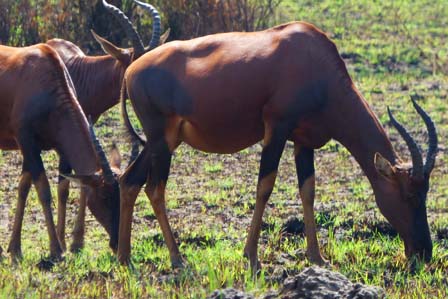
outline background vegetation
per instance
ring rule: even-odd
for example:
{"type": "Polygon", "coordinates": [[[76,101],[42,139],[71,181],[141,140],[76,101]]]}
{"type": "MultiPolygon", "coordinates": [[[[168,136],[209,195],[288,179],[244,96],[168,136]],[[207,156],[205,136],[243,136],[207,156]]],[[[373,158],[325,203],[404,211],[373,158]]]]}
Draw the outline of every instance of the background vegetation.
{"type": "MultiPolygon", "coordinates": [[[[448,4],[443,0],[395,1],[381,1],[287,0],[270,3],[275,10],[266,9],[266,1],[179,1],[155,1],[162,13],[164,24],[173,28],[173,38],[187,38],[217,31],[253,29],[293,20],[303,20],[313,23],[325,31],[336,43],[356,84],[384,125],[396,149],[405,160],[409,157],[406,146],[389,124],[386,109],[388,105],[416,138],[424,151],[427,138],[423,124],[412,108],[409,99],[412,95],[431,115],[439,130],[440,152],[432,177],[428,203],[429,221],[434,242],[434,257],[429,265],[420,265],[413,275],[407,269],[402,244],[376,207],[370,186],[356,162],[342,146],[332,141],[316,153],[317,191],[316,206],[320,241],[323,253],[334,269],[357,281],[385,288],[389,298],[446,298],[448,293],[448,151],[446,142],[448,135],[448,4]],[[237,3],[251,6],[253,13],[243,14],[237,3]]],[[[287,146],[281,162],[279,177],[264,217],[265,222],[260,243],[260,257],[264,267],[261,276],[254,281],[247,270],[247,261],[242,258],[242,250],[253,209],[260,148],[256,145],[235,155],[204,154],[182,145],[174,156],[167,196],[170,220],[188,264],[187,270],[175,271],[170,270],[169,256],[153,212],[143,192],[138,197],[133,226],[133,268],[120,267],[107,245],[105,233],[89,213],[87,227],[86,248],[78,255],[67,253],[65,261],[56,265],[51,271],[41,271],[36,265],[48,251],[48,242],[40,205],[34,191],[28,201],[23,237],[24,260],[13,266],[7,255],[0,261],[0,297],[39,298],[63,297],[78,298],[142,298],[202,298],[218,287],[232,286],[259,294],[277,286],[286,275],[292,275],[309,265],[304,255],[305,245],[303,233],[287,234],[281,231],[287,217],[296,216],[302,218],[301,204],[297,197],[297,185],[291,145],[287,146]]],[[[76,42],[84,51],[95,52],[98,48],[93,42],[88,29],[93,28],[122,46],[126,44],[120,29],[95,1],[20,1],[0,0],[0,41],[12,45],[26,45],[57,36],[76,42]]],[[[21,157],[17,152],[1,152],[0,160],[0,244],[6,248],[12,224],[21,157]]],[[[100,119],[97,130],[104,144],[109,145],[115,140],[124,140],[117,106],[100,119]]],[[[150,19],[128,1],[109,1],[122,6],[148,40],[150,33],[150,19]]],[[[56,155],[51,151],[44,156],[50,178],[56,183],[56,155]]],[[[72,190],[68,229],[72,226],[78,193],[72,190]]],[[[128,144],[120,143],[121,152],[128,153],[128,144]]]]}
{"type": "MultiPolygon", "coordinates": [[[[101,1],[81,0],[51,0],[0,0],[0,43],[15,46],[23,46],[45,41],[52,38],[57,37],[72,41],[88,52],[101,49],[91,38],[90,29],[94,30],[117,44],[124,44],[125,37],[119,25],[111,15],[103,8],[101,1]]],[[[213,33],[231,31],[251,31],[264,28],[274,21],[274,11],[282,0],[228,0],[224,1],[214,0],[156,0],[150,2],[160,10],[165,28],[171,27],[171,39],[187,39],[213,33]]],[[[109,0],[108,2],[122,9],[133,22],[136,28],[148,39],[151,33],[150,15],[133,5],[133,0],[109,0]]]]}

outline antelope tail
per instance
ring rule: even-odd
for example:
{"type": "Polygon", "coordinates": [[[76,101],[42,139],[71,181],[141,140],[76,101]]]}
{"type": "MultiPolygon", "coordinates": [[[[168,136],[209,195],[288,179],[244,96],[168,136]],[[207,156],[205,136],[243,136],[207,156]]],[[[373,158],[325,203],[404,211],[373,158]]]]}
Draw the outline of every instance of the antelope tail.
{"type": "Polygon", "coordinates": [[[122,84],[120,97],[122,118],[123,120],[129,135],[130,135],[132,142],[137,141],[143,146],[145,146],[146,142],[143,138],[138,135],[131,123],[129,117],[126,105],[127,95],[126,80],[124,77],[122,84]]]}

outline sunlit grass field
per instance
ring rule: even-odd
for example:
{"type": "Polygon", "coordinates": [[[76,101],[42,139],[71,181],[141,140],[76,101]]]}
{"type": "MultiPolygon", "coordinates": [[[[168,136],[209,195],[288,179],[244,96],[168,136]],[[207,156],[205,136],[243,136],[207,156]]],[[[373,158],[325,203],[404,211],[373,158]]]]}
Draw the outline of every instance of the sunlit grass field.
{"type": "MultiPolygon", "coordinates": [[[[408,271],[402,242],[390,228],[376,206],[370,186],[356,162],[345,148],[333,141],[316,152],[316,174],[317,180],[316,207],[321,249],[333,270],[339,271],[354,281],[380,286],[386,290],[388,298],[446,298],[448,294],[448,170],[447,162],[448,110],[448,5],[446,1],[285,1],[276,15],[277,23],[295,20],[309,21],[325,31],[336,43],[353,79],[386,129],[396,149],[405,160],[409,158],[405,144],[388,122],[386,107],[390,106],[396,116],[416,138],[425,152],[427,137],[423,123],[413,109],[409,97],[414,97],[432,117],[438,128],[440,148],[428,198],[429,220],[434,244],[433,261],[427,265],[419,265],[414,274],[408,271]]],[[[36,265],[48,252],[48,240],[41,207],[33,190],[27,203],[22,240],[24,257],[21,263],[13,264],[5,251],[0,262],[0,298],[204,298],[216,288],[234,287],[259,295],[276,288],[287,275],[294,275],[310,264],[305,257],[306,242],[303,234],[289,235],[282,233],[282,226],[290,216],[302,219],[302,206],[298,197],[292,145],[287,146],[281,162],[276,186],[266,209],[259,251],[263,269],[259,277],[253,280],[242,252],[255,201],[255,190],[261,147],[256,145],[235,155],[218,155],[201,153],[183,144],[174,155],[167,194],[168,214],[187,265],[183,270],[171,270],[168,252],[150,204],[142,191],[134,212],[131,267],[120,267],[108,246],[108,236],[89,213],[87,219],[85,249],[78,254],[66,253],[65,260],[49,271],[40,271],[36,265]]],[[[9,240],[17,195],[17,187],[21,166],[21,158],[18,152],[4,152],[0,153],[0,245],[6,250],[9,240]]],[[[97,133],[106,147],[116,141],[124,156],[123,169],[126,165],[129,151],[117,106],[101,118],[96,127],[97,133]]],[[[56,196],[57,156],[51,152],[45,154],[45,162],[52,185],[52,195],[56,196]]],[[[70,233],[77,208],[78,188],[74,186],[71,193],[67,241],[70,245],[70,233]]]]}

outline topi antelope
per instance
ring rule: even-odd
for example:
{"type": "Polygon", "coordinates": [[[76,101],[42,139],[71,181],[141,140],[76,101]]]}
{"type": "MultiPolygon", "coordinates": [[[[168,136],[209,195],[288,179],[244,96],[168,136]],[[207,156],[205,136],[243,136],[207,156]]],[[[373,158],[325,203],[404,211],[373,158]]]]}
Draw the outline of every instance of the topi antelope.
{"type": "Polygon", "coordinates": [[[413,105],[427,126],[429,138],[429,148],[425,164],[415,141],[389,112],[392,123],[406,142],[412,157],[412,165],[404,164],[399,158],[378,119],[354,85],[334,43],[321,31],[312,25],[304,22],[291,22],[261,32],[216,34],[185,41],[170,42],[144,55],[129,66],[126,72],[122,92],[123,118],[132,136],[138,137],[131,125],[126,110],[125,98],[127,93],[148,141],[141,141],[145,148],[120,178],[121,193],[118,258],[121,263],[129,263],[132,214],[136,198],[142,186],[146,183],[145,191],[150,200],[168,247],[173,267],[182,266],[182,260],[167,218],[165,204],[165,188],[169,174],[172,153],[182,141],[201,151],[216,153],[234,153],[250,146],[259,141],[263,142],[257,188],[255,209],[244,250],[252,269],[258,269],[257,246],[264,209],[274,186],[280,157],[288,140],[294,142],[296,167],[300,195],[303,205],[307,244],[307,257],[312,263],[324,264],[318,244],[313,208],[315,191],[314,150],[321,147],[332,138],[344,145],[356,159],[371,183],[379,209],[403,239],[407,257],[416,255],[428,262],[432,258],[432,245],[426,212],[426,200],[431,172],[434,166],[437,150],[437,138],[435,126],[428,115],[413,100],[413,105]]]}
{"type": "MultiPolygon", "coordinates": [[[[55,149],[61,158],[68,162],[77,174],[73,177],[82,182],[87,204],[95,217],[106,229],[110,237],[110,245],[115,251],[117,247],[119,208],[119,188],[118,183],[101,147],[86,119],[76,98],[76,93],[67,70],[59,56],[51,47],[45,44],[39,44],[34,46],[19,48],[0,46],[0,116],[0,150],[20,150],[23,156],[22,172],[18,188],[18,199],[12,235],[8,250],[14,259],[21,257],[21,230],[26,200],[32,183],[35,187],[40,201],[43,207],[49,237],[51,258],[60,259],[63,249],[57,236],[51,209],[51,192],[40,154],[42,150],[55,149]]],[[[114,161],[118,161],[115,153],[114,161]]]]}
{"type": "MultiPolygon", "coordinates": [[[[46,43],[56,50],[65,64],[73,81],[77,94],[79,102],[85,114],[91,116],[94,123],[107,110],[118,103],[121,83],[126,69],[132,61],[165,41],[169,34],[169,30],[160,37],[161,24],[159,13],[151,6],[146,5],[145,7],[153,16],[153,35],[148,46],[144,47],[140,36],[133,27],[126,15],[117,8],[103,0],[103,5],[111,14],[115,16],[132,42],[133,49],[121,49],[91,31],[94,37],[108,54],[103,56],[86,56],[80,48],[68,41],[61,39],[52,39],[46,43]]],[[[63,247],[65,248],[65,230],[66,204],[69,193],[69,181],[64,177],[60,176],[58,190],[58,212],[57,233],[63,247]]],[[[84,241],[85,196],[81,192],[80,208],[73,232],[73,242],[71,246],[71,251],[77,251],[83,247],[84,241]]],[[[59,166],[60,173],[71,173],[72,167],[62,156],[59,166]]],[[[134,143],[131,162],[138,152],[138,143],[134,143]]]]}

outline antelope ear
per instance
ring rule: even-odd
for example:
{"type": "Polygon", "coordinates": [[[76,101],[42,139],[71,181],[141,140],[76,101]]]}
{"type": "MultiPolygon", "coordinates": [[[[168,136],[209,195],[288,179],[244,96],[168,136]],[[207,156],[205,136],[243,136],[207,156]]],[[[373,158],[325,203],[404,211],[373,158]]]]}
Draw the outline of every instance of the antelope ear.
{"type": "Polygon", "coordinates": [[[395,172],[394,168],[387,159],[384,158],[381,154],[377,152],[374,157],[374,164],[376,169],[378,173],[386,178],[391,179],[394,177],[395,172]]]}
{"type": "Polygon", "coordinates": [[[126,59],[129,55],[128,56],[128,51],[125,49],[120,48],[116,46],[112,43],[98,35],[92,30],[91,31],[91,32],[96,41],[100,44],[104,52],[111,55],[112,56],[116,59],[120,61],[126,61],[126,59]]]}
{"type": "Polygon", "coordinates": [[[100,185],[101,183],[101,178],[100,176],[95,174],[93,175],[80,175],[66,174],[62,174],[60,175],[64,177],[70,181],[73,182],[83,185],[92,187],[96,187],[100,185]]]}
{"type": "Polygon", "coordinates": [[[165,31],[166,32],[162,34],[159,41],[159,45],[161,45],[165,43],[168,38],[170,34],[171,29],[169,28],[165,31]]]}
{"type": "Polygon", "coordinates": [[[120,169],[122,158],[117,147],[115,143],[113,143],[109,153],[109,160],[112,167],[120,169]]]}

